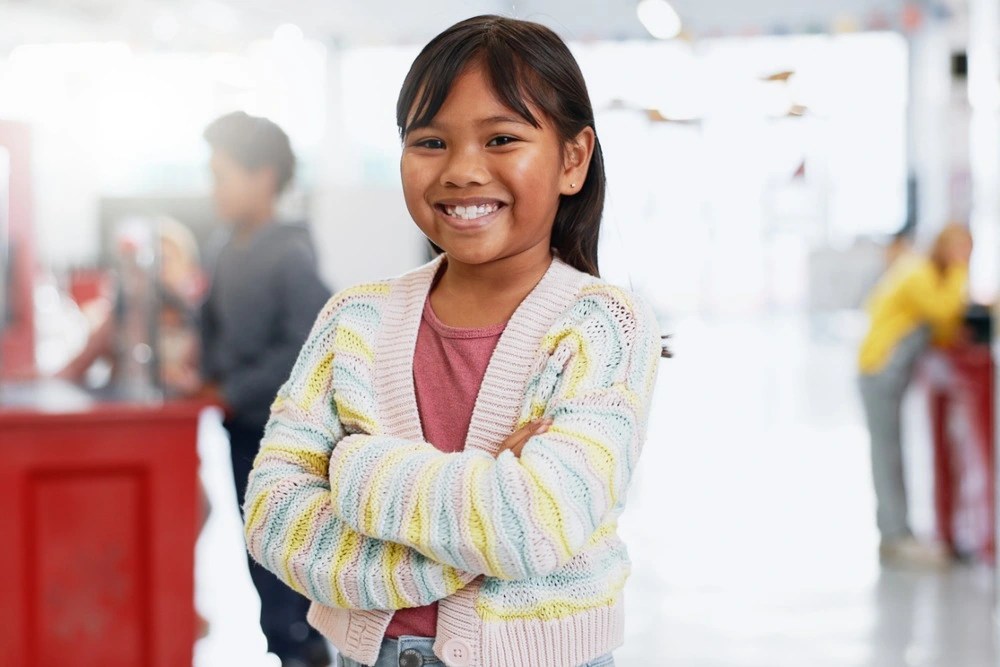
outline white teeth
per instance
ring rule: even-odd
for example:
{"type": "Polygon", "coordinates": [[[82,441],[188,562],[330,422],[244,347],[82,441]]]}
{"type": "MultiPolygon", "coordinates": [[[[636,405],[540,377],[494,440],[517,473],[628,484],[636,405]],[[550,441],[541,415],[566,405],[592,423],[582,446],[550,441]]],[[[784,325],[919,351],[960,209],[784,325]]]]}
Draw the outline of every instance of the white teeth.
{"type": "Polygon", "coordinates": [[[445,206],[444,209],[447,215],[467,220],[471,220],[488,215],[499,209],[499,204],[484,204],[477,206],[445,206]]]}

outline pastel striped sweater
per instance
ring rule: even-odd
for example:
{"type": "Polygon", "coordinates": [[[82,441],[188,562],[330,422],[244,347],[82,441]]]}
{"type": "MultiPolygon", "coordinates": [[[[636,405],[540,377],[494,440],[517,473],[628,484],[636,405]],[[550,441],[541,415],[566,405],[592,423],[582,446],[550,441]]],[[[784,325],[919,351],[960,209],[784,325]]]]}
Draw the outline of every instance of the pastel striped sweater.
{"type": "Polygon", "coordinates": [[[613,650],[623,642],[623,587],[630,568],[626,549],[615,533],[628,484],[640,453],[661,350],[658,326],[649,307],[632,295],[556,260],[511,318],[492,357],[477,398],[464,451],[444,454],[423,440],[413,384],[412,361],[422,308],[443,257],[398,278],[343,290],[321,312],[289,378],[278,393],[250,479],[244,507],[247,544],[252,556],[287,584],[314,601],[308,618],[345,656],[373,664],[393,610],[440,601],[435,652],[449,667],[572,667],[613,650]],[[555,420],[547,433],[531,438],[518,459],[510,451],[494,456],[503,440],[518,427],[543,415],[555,420]]]}

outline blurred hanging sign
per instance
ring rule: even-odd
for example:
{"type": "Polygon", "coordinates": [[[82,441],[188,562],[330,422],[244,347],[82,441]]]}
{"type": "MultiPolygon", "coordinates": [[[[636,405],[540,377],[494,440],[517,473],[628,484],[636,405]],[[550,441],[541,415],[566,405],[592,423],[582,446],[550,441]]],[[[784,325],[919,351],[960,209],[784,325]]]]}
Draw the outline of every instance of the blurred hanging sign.
{"type": "Polygon", "coordinates": [[[761,77],[761,80],[767,82],[780,82],[787,83],[796,73],[792,70],[785,70],[761,77]]]}
{"type": "Polygon", "coordinates": [[[696,117],[681,117],[668,115],[660,109],[645,107],[640,105],[627,102],[621,99],[613,99],[608,105],[604,107],[604,111],[626,111],[638,113],[643,116],[651,123],[665,123],[681,125],[700,126],[703,119],[696,117]]]}
{"type": "Polygon", "coordinates": [[[741,22],[738,14],[731,15],[722,20],[705,23],[699,9],[686,7],[678,1],[680,14],[685,18],[687,31],[699,39],[716,38],[729,36],[750,37],[761,35],[778,36],[797,34],[847,34],[862,31],[897,31],[909,34],[921,30],[930,22],[947,21],[954,16],[953,10],[942,0],[873,1],[868,3],[868,9],[860,12],[845,11],[834,6],[812,5],[813,11],[792,21],[788,17],[776,15],[769,17],[764,21],[741,22]]]}

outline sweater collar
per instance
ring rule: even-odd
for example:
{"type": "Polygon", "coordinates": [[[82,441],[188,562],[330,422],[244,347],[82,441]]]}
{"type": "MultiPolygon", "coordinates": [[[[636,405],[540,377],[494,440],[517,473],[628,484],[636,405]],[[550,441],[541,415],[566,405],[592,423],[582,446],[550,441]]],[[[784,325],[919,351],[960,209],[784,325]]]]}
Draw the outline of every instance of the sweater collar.
{"type": "MultiPolygon", "coordinates": [[[[498,342],[487,368],[474,408],[465,446],[493,453],[501,442],[512,432],[519,417],[525,387],[537,361],[537,353],[542,338],[556,320],[572,303],[588,276],[554,257],[547,271],[514,312],[498,342]]],[[[422,312],[434,277],[444,259],[443,254],[421,267],[394,280],[384,310],[375,351],[375,385],[384,434],[412,440],[423,440],[413,378],[413,358],[422,312]]]]}

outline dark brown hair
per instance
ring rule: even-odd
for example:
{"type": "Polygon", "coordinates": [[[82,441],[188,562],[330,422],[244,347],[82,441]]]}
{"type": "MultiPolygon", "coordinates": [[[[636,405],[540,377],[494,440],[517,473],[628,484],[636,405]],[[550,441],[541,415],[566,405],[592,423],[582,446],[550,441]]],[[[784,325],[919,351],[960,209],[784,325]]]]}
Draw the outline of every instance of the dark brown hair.
{"type": "Polygon", "coordinates": [[[254,171],[263,168],[270,168],[275,174],[275,194],[281,194],[290,183],[295,173],[296,159],[291,147],[289,137],[276,123],[265,118],[251,116],[241,110],[224,115],[212,122],[204,131],[204,137],[213,149],[222,151],[247,170],[254,171]]]}
{"type": "MultiPolygon", "coordinates": [[[[588,126],[596,131],[592,106],[582,73],[569,48],[557,34],[540,24],[492,15],[482,15],[459,22],[435,37],[418,55],[404,80],[397,103],[396,116],[401,139],[411,130],[429,125],[444,103],[455,80],[473,63],[481,65],[488,80],[500,101],[537,128],[543,121],[531,112],[529,104],[542,111],[563,142],[571,142],[588,126]]],[[[585,181],[575,195],[561,197],[553,227],[551,244],[562,260],[581,271],[599,277],[597,249],[606,188],[606,179],[600,143],[597,139],[585,181]]]]}

